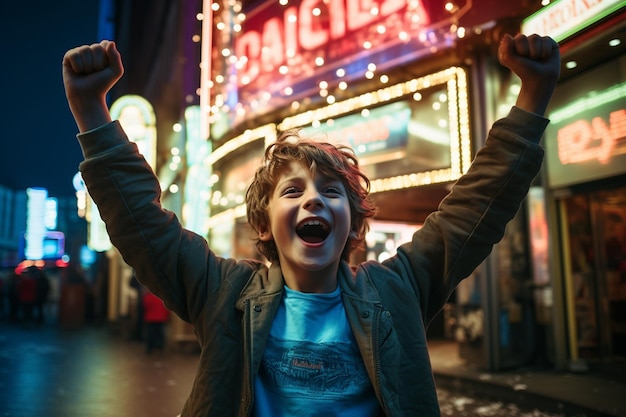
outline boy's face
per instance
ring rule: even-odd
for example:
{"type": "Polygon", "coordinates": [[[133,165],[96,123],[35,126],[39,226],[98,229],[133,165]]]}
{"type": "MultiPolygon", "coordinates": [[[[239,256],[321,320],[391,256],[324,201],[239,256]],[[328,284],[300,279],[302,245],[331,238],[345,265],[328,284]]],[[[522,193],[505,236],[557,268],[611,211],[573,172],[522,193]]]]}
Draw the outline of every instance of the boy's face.
{"type": "Polygon", "coordinates": [[[276,245],[283,274],[288,285],[292,287],[294,280],[299,287],[294,289],[304,291],[333,291],[336,287],[336,275],[342,252],[349,236],[351,227],[349,202],[346,190],[340,180],[313,174],[300,163],[292,162],[281,174],[269,201],[268,210],[269,226],[259,232],[260,239],[266,241],[274,240],[276,245]]]}

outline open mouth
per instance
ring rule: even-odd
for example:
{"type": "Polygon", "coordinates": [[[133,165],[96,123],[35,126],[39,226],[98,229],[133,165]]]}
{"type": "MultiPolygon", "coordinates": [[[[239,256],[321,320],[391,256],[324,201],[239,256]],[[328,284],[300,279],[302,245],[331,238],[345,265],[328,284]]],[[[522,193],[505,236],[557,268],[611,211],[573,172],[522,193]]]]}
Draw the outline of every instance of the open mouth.
{"type": "Polygon", "coordinates": [[[304,221],[297,226],[296,231],[297,235],[303,240],[308,243],[318,243],[322,242],[327,238],[330,233],[330,226],[325,222],[321,220],[315,219],[310,219],[304,221]]]}

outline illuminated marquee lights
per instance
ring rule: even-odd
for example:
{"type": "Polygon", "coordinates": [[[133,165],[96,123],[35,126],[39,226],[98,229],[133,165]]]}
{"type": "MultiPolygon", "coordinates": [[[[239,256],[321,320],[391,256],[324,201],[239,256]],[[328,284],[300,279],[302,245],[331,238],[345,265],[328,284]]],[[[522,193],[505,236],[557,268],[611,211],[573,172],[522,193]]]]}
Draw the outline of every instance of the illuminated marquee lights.
{"type": "Polygon", "coordinates": [[[246,217],[246,207],[244,203],[235,207],[226,210],[218,214],[213,215],[208,219],[207,224],[208,229],[212,229],[219,225],[228,224],[238,218],[246,217]]]}
{"type": "MultiPolygon", "coordinates": [[[[357,0],[324,2],[324,14],[317,1],[303,1],[297,6],[285,7],[283,16],[275,16],[264,22],[262,31],[250,30],[242,34],[235,42],[235,56],[245,57],[245,64],[239,68],[238,80],[240,84],[252,84],[261,73],[278,68],[281,64],[297,62],[297,56],[306,51],[317,50],[332,42],[338,42],[349,34],[373,24],[406,8],[408,3],[404,0],[387,0],[380,2],[380,6],[373,10],[374,5],[368,6],[357,0]]],[[[412,12],[421,25],[429,25],[431,22],[422,2],[413,2],[412,12]]]]}
{"type": "Polygon", "coordinates": [[[276,140],[276,128],[274,124],[268,124],[258,128],[246,130],[244,133],[230,140],[215,150],[203,161],[206,166],[212,166],[219,160],[230,153],[256,140],[264,138],[265,140],[265,147],[276,140]]]}
{"type": "Polygon", "coordinates": [[[442,49],[453,47],[454,40],[465,36],[466,28],[459,25],[459,21],[473,6],[473,0],[458,0],[432,4],[423,1],[383,0],[375,2],[364,2],[360,0],[335,0],[322,2],[315,0],[298,0],[279,2],[264,1],[245,14],[241,12],[241,3],[235,2],[221,5],[204,0],[202,77],[200,89],[203,129],[209,135],[209,125],[222,120],[233,126],[282,106],[300,104],[296,100],[310,98],[319,93],[331,105],[337,98],[331,93],[334,88],[344,89],[341,85],[380,75],[383,85],[386,75],[382,72],[442,49]],[[321,82],[327,83],[328,87],[315,89],[321,82]]]}
{"type": "Polygon", "coordinates": [[[371,192],[374,193],[426,185],[447,182],[455,179],[459,176],[450,168],[446,169],[436,170],[422,173],[415,173],[393,177],[379,179],[371,181],[371,192]]]}
{"type": "Polygon", "coordinates": [[[422,77],[371,92],[318,109],[308,111],[285,119],[278,127],[280,131],[317,124],[322,120],[327,120],[413,94],[421,90],[434,86],[446,83],[448,88],[450,137],[451,167],[447,169],[416,173],[394,177],[372,180],[371,185],[372,193],[452,181],[458,178],[469,166],[471,162],[469,116],[469,107],[467,99],[467,79],[465,71],[458,67],[452,67],[445,70],[422,77]]]}
{"type": "MultiPolygon", "coordinates": [[[[469,107],[467,99],[467,78],[465,70],[458,67],[452,67],[436,73],[384,88],[324,107],[286,118],[277,127],[272,124],[263,126],[257,129],[249,130],[225,143],[205,159],[205,165],[211,166],[230,153],[254,141],[265,137],[265,147],[276,140],[276,128],[281,131],[318,124],[322,120],[327,120],[358,111],[366,111],[371,107],[415,94],[424,89],[443,84],[447,86],[451,163],[450,168],[414,173],[393,177],[371,180],[371,192],[373,193],[453,181],[469,168],[471,160],[469,117],[469,107]]],[[[245,204],[241,204],[211,216],[207,224],[210,229],[218,225],[230,222],[237,218],[245,216],[246,211],[245,204]]]]}
{"type": "MultiPolygon", "coordinates": [[[[230,140],[215,150],[204,159],[204,165],[213,172],[213,166],[224,157],[237,150],[257,140],[263,139],[265,148],[277,139],[276,124],[267,124],[254,129],[250,129],[238,136],[230,140]]],[[[239,204],[236,206],[216,214],[211,213],[205,225],[208,230],[209,230],[220,224],[225,224],[237,218],[246,216],[246,209],[245,204],[239,204]]],[[[214,198],[219,191],[212,192],[214,198]]],[[[213,181],[219,181],[218,177],[213,181]]]]}
{"type": "Polygon", "coordinates": [[[408,95],[435,85],[443,84],[456,76],[459,71],[463,73],[463,69],[452,67],[445,70],[419,78],[370,92],[321,108],[304,112],[297,115],[285,118],[278,126],[279,131],[283,131],[294,128],[311,124],[315,121],[319,121],[336,117],[357,110],[379,104],[408,95]]]}

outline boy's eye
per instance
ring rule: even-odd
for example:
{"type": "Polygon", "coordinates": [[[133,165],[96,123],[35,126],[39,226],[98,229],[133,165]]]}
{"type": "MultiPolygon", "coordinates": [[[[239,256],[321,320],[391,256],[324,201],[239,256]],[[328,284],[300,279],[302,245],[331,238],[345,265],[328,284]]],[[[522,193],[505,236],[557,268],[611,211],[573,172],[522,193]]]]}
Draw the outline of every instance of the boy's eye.
{"type": "Polygon", "coordinates": [[[333,186],[328,186],[327,188],[326,186],[325,192],[329,194],[341,194],[341,190],[339,187],[333,186]]]}
{"type": "Polygon", "coordinates": [[[300,191],[299,188],[298,188],[294,186],[289,186],[284,189],[282,193],[284,195],[297,193],[300,191]]]}

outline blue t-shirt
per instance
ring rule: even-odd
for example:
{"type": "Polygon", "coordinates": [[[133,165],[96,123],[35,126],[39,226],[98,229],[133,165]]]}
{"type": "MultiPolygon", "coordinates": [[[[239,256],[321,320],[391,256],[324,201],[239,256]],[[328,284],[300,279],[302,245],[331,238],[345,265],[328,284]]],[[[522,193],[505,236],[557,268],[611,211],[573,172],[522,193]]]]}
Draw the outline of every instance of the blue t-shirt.
{"type": "Polygon", "coordinates": [[[296,416],[300,417],[327,416],[378,416],[379,406],[345,313],[339,288],[329,294],[316,294],[302,293],[285,287],[285,293],[273,323],[265,351],[255,383],[254,417],[277,417],[296,416]]]}

